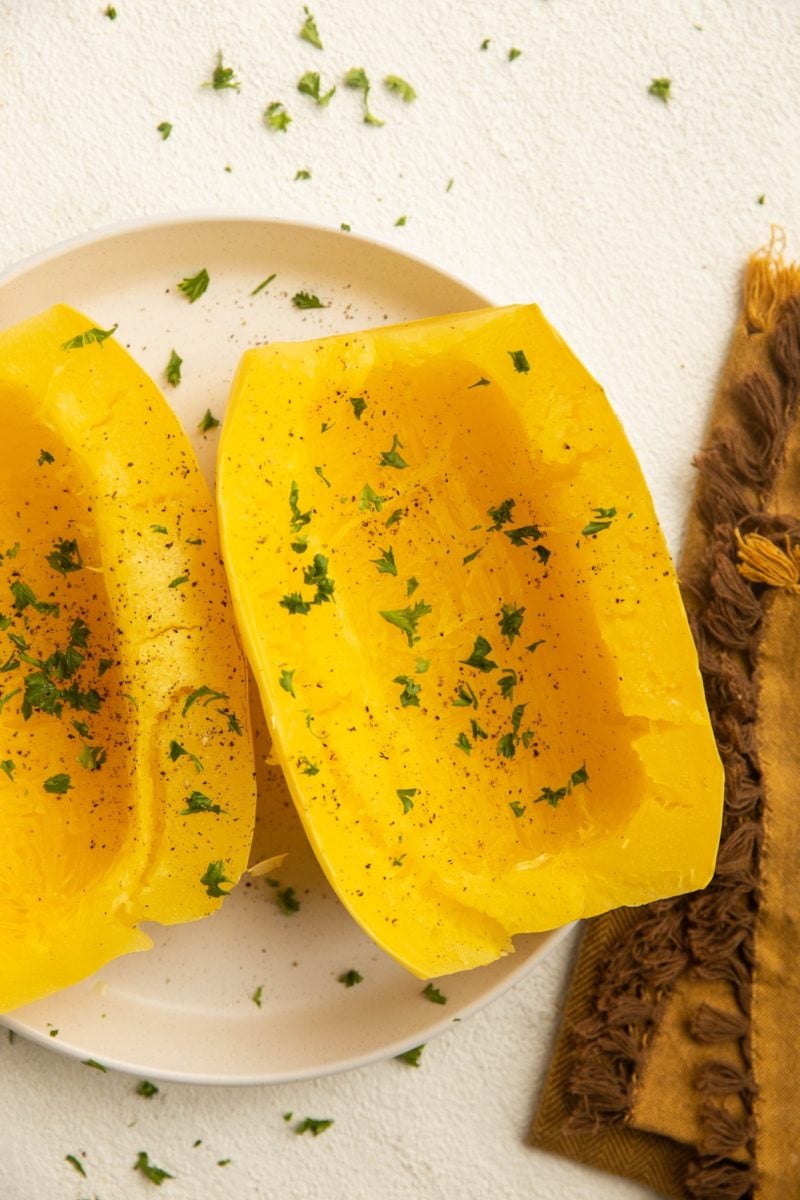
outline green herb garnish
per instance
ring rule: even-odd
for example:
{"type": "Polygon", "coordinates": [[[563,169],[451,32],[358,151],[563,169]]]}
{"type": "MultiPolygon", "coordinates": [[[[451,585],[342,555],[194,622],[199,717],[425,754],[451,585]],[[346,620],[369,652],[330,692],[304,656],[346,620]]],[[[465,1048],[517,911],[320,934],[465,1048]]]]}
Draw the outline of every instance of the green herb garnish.
{"type": "Polygon", "coordinates": [[[43,785],[45,792],[52,794],[64,794],[71,788],[71,778],[68,774],[60,773],[45,780],[43,785]]]}
{"type": "Polygon", "coordinates": [[[363,511],[371,510],[380,512],[387,498],[380,496],[372,489],[370,485],[366,484],[360,493],[359,509],[363,511]]]}
{"type": "Polygon", "coordinates": [[[118,15],[116,9],[113,5],[109,4],[105,9],[103,15],[112,21],[116,20],[118,15]]]}
{"type": "Polygon", "coordinates": [[[175,589],[180,587],[189,581],[189,575],[183,575],[172,579],[168,585],[168,589],[175,589]]]}
{"type": "Polygon", "coordinates": [[[298,36],[319,49],[323,49],[323,46],[314,17],[307,7],[304,6],[305,19],[299,31],[298,36]]]}
{"type": "Polygon", "coordinates": [[[107,1073],[108,1069],[106,1066],[91,1058],[86,1060],[82,1060],[82,1064],[99,1071],[102,1073],[107,1073]]]}
{"type": "Polygon", "coordinates": [[[311,510],[304,513],[300,511],[298,502],[299,500],[299,490],[296,481],[292,481],[290,491],[289,503],[292,516],[290,522],[290,528],[292,532],[299,533],[301,529],[311,521],[311,510]]]}
{"type": "Polygon", "coordinates": [[[284,595],[279,601],[279,605],[287,610],[291,614],[307,615],[311,609],[311,603],[305,601],[300,592],[295,592],[284,595]]]}
{"type": "Polygon", "coordinates": [[[220,420],[213,415],[208,407],[207,408],[197,427],[201,432],[205,433],[220,426],[220,420]]]}
{"type": "Polygon", "coordinates": [[[211,88],[214,90],[234,90],[239,91],[241,86],[240,82],[235,78],[235,73],[233,69],[223,65],[223,59],[222,52],[218,50],[216,67],[215,65],[211,80],[204,82],[202,86],[205,88],[211,88]]]}
{"type": "Polygon", "coordinates": [[[159,1092],[159,1088],[151,1082],[147,1080],[143,1080],[136,1089],[136,1094],[144,1098],[149,1099],[151,1098],[159,1092]]]}
{"type": "Polygon", "coordinates": [[[369,80],[363,68],[352,68],[345,75],[344,82],[347,87],[362,92],[363,118],[364,123],[381,127],[385,122],[378,118],[370,111],[368,100],[370,89],[369,80]]]}
{"type": "Polygon", "coordinates": [[[181,815],[191,815],[201,813],[208,813],[221,814],[225,812],[219,804],[215,804],[208,796],[199,791],[193,791],[186,798],[186,803],[187,807],[181,811],[181,815]]]}
{"type": "Polygon", "coordinates": [[[296,898],[294,888],[290,886],[282,890],[276,891],[276,902],[285,915],[292,915],[300,910],[300,901],[296,898]]]}
{"type": "Polygon", "coordinates": [[[403,444],[395,434],[390,450],[381,452],[379,465],[392,467],[398,469],[408,468],[408,464],[397,451],[398,447],[403,448],[403,444]]]}
{"type": "Polygon", "coordinates": [[[297,89],[300,93],[311,97],[319,106],[327,106],[336,91],[335,85],[330,88],[327,92],[321,94],[320,76],[318,72],[314,71],[306,71],[297,83],[297,89]]]}
{"type": "Polygon", "coordinates": [[[393,678],[393,682],[403,685],[400,697],[400,703],[402,707],[414,706],[419,708],[419,696],[422,687],[407,675],[400,675],[393,678]]]}
{"type": "Polygon", "coordinates": [[[308,180],[312,178],[311,172],[306,169],[298,169],[294,177],[294,181],[304,180],[308,180]]]}
{"type": "Polygon", "coordinates": [[[303,774],[310,776],[314,776],[319,774],[320,769],[318,765],[314,763],[306,756],[301,756],[297,762],[298,769],[301,769],[303,774]]]}
{"type": "Polygon", "coordinates": [[[165,372],[167,382],[173,387],[177,387],[181,381],[181,368],[183,360],[173,348],[171,353],[165,372]]]}
{"type": "Polygon", "coordinates": [[[334,1119],[319,1119],[310,1117],[306,1117],[296,1126],[295,1131],[299,1136],[308,1131],[315,1137],[333,1125],[334,1119]]]}
{"type": "Polygon", "coordinates": [[[512,497],[503,501],[497,507],[491,507],[487,510],[487,514],[492,520],[492,524],[487,528],[491,531],[499,530],[505,525],[510,523],[513,518],[512,513],[516,503],[512,497]]]}
{"type": "Polygon", "coordinates": [[[328,305],[323,304],[317,295],[306,291],[302,291],[295,294],[292,298],[292,304],[297,308],[303,310],[327,308],[328,305]]]}
{"type": "Polygon", "coordinates": [[[363,982],[363,977],[356,969],[350,969],[338,977],[338,981],[346,987],[350,988],[362,982],[363,982]]]}
{"type": "Polygon", "coordinates": [[[474,646],[472,651],[468,658],[460,661],[466,665],[472,666],[482,672],[487,673],[497,668],[497,663],[487,657],[492,648],[489,642],[480,635],[475,640],[474,646]]]}
{"type": "Polygon", "coordinates": [[[361,397],[350,397],[349,401],[353,408],[355,417],[360,420],[361,416],[367,407],[366,401],[361,397]]]}
{"type": "Polygon", "coordinates": [[[172,132],[173,126],[170,122],[164,121],[157,125],[157,132],[160,133],[162,140],[167,140],[172,132]]]}
{"type": "Polygon", "coordinates": [[[326,486],[330,489],[331,484],[324,474],[322,466],[315,466],[314,469],[315,472],[326,486]]]}
{"type": "Polygon", "coordinates": [[[407,224],[407,215],[401,215],[394,221],[395,227],[401,227],[407,224]]]}
{"type": "Polygon", "coordinates": [[[207,270],[203,268],[194,277],[186,277],[178,283],[177,287],[187,298],[190,303],[194,303],[198,299],[205,293],[208,288],[210,282],[210,278],[207,270]]]}
{"type": "Polygon", "coordinates": [[[457,690],[457,698],[452,702],[452,706],[457,707],[471,707],[478,709],[478,701],[474,692],[468,682],[464,684],[460,684],[457,690]]]}
{"type": "Polygon", "coordinates": [[[407,814],[414,806],[413,798],[418,794],[419,788],[410,788],[406,789],[396,789],[396,793],[401,801],[404,814],[407,814]]]}
{"type": "Polygon", "coordinates": [[[380,559],[370,560],[377,568],[379,573],[386,573],[397,577],[397,570],[392,547],[385,550],[381,550],[381,555],[380,559]]]}
{"type": "Polygon", "coordinates": [[[531,369],[524,350],[516,350],[514,351],[508,351],[515,369],[518,373],[527,373],[531,369]]]}
{"type": "MultiPolygon", "coordinates": [[[[540,527],[536,525],[527,525],[508,530],[503,531],[506,537],[511,541],[514,546],[524,546],[531,542],[539,541],[544,535],[540,527]]],[[[547,553],[549,558],[549,550],[547,553]]]]}
{"type": "Polygon", "coordinates": [[[447,1003],[447,999],[435,986],[432,982],[429,982],[423,990],[421,994],[430,1001],[437,1004],[443,1005],[447,1003]]]}
{"type": "Polygon", "coordinates": [[[513,62],[517,58],[521,56],[522,52],[521,50],[515,47],[511,47],[508,52],[508,61],[513,62]]]}
{"type": "Polygon", "coordinates": [[[82,749],[76,760],[80,766],[91,772],[99,770],[105,761],[107,757],[105,749],[99,746],[93,746],[86,744],[82,749]]]}
{"type": "Polygon", "coordinates": [[[502,615],[499,622],[499,627],[501,634],[507,638],[509,645],[511,645],[515,637],[519,637],[524,618],[525,607],[515,608],[512,605],[502,604],[502,615]]]}
{"type": "Polygon", "coordinates": [[[296,698],[294,688],[293,679],[296,669],[282,669],[279,681],[279,686],[294,698],[296,698]]]}
{"type": "Polygon", "coordinates": [[[512,801],[509,805],[516,818],[521,818],[525,811],[525,806],[518,801],[512,801]]]}
{"type": "Polygon", "coordinates": [[[470,562],[474,560],[482,551],[483,547],[481,547],[476,550],[463,558],[462,565],[466,565],[470,562]]]}
{"type": "Polygon", "coordinates": [[[36,463],[40,466],[46,464],[52,463],[55,461],[53,456],[49,451],[42,449],[36,463]]]}
{"type": "Polygon", "coordinates": [[[15,770],[15,765],[12,759],[7,759],[0,762],[0,770],[4,772],[13,783],[13,774],[15,770]]]}
{"type": "Polygon", "coordinates": [[[252,994],[251,999],[254,1004],[261,1009],[262,1005],[263,985],[259,985],[252,994]]]}
{"type": "Polygon", "coordinates": [[[202,707],[206,707],[210,703],[215,700],[228,699],[228,694],[214,689],[202,684],[202,686],[189,694],[185,702],[182,711],[182,715],[185,716],[187,712],[195,703],[200,702],[202,707]]]}
{"type": "Polygon", "coordinates": [[[90,328],[66,341],[61,345],[61,349],[68,351],[86,346],[92,344],[98,344],[102,349],[102,343],[108,338],[112,336],[118,327],[117,323],[108,330],[104,330],[94,327],[90,328]]]}
{"type": "Polygon", "coordinates": [[[82,1164],[77,1157],[71,1154],[65,1155],[65,1161],[69,1163],[81,1176],[86,1177],[86,1172],[82,1164]]]}
{"type": "Polygon", "coordinates": [[[325,602],[330,602],[335,586],[334,582],[327,573],[328,563],[328,558],[320,554],[315,554],[312,565],[304,569],[304,582],[317,588],[312,604],[318,605],[325,602]]]}
{"type": "Polygon", "coordinates": [[[429,614],[433,611],[431,606],[427,605],[424,601],[420,601],[412,607],[396,610],[380,611],[380,615],[389,623],[395,626],[405,633],[410,647],[420,639],[416,632],[417,625],[421,617],[429,614]]]}
{"type": "Polygon", "coordinates": [[[147,1152],[140,1151],[137,1156],[133,1169],[138,1171],[152,1183],[160,1187],[164,1180],[174,1178],[170,1173],[150,1162],[147,1152]]]}
{"type": "Polygon", "coordinates": [[[665,104],[669,101],[671,90],[671,79],[664,77],[658,77],[652,79],[648,89],[648,93],[658,98],[665,104]]]}
{"type": "Polygon", "coordinates": [[[596,507],[592,509],[594,517],[581,531],[582,536],[593,536],[609,528],[613,519],[617,514],[616,507],[608,508],[596,507]]]}
{"type": "Polygon", "coordinates": [[[516,672],[509,668],[505,668],[505,673],[498,681],[498,686],[502,696],[506,699],[512,700],[514,688],[518,682],[516,672]]]}
{"type": "Polygon", "coordinates": [[[276,101],[272,101],[267,107],[264,112],[263,117],[265,124],[274,131],[279,131],[286,132],[292,121],[292,119],[282,102],[276,101]]]}
{"type": "Polygon", "coordinates": [[[205,886],[209,898],[219,898],[229,894],[229,890],[221,887],[222,883],[231,883],[235,882],[224,875],[225,861],[221,859],[209,863],[207,868],[200,880],[201,884],[205,886]]]}
{"type": "Polygon", "coordinates": [[[76,540],[61,540],[55,544],[54,550],[45,558],[52,569],[63,575],[80,570],[83,566],[82,558],[76,540]]]}
{"type": "Polygon", "coordinates": [[[413,87],[406,81],[402,78],[396,75],[388,74],[384,79],[384,84],[389,91],[398,95],[405,103],[409,103],[416,99],[416,93],[413,87]]]}
{"type": "Polygon", "coordinates": [[[468,386],[467,390],[471,390],[478,387],[489,386],[491,381],[485,377],[481,376],[477,381],[468,386]]]}
{"type": "Polygon", "coordinates": [[[471,721],[471,728],[472,736],[475,741],[480,740],[488,740],[488,733],[481,728],[477,721],[473,718],[471,721]]]}
{"type": "Polygon", "coordinates": [[[557,807],[560,801],[570,794],[574,787],[587,784],[589,779],[585,764],[572,773],[565,786],[555,789],[548,787],[543,787],[539,796],[534,799],[534,803],[546,802],[552,807],[557,807]]]}
{"type": "Polygon", "coordinates": [[[422,1052],[425,1047],[424,1043],[395,1056],[397,1060],[407,1065],[419,1069],[422,1052]]]}
{"type": "Polygon", "coordinates": [[[254,296],[258,294],[268,286],[276,277],[276,273],[273,273],[263,280],[251,291],[250,296],[254,296]]]}
{"type": "Polygon", "coordinates": [[[472,753],[471,752],[472,745],[465,733],[461,732],[454,743],[456,747],[468,754],[472,753]]]}

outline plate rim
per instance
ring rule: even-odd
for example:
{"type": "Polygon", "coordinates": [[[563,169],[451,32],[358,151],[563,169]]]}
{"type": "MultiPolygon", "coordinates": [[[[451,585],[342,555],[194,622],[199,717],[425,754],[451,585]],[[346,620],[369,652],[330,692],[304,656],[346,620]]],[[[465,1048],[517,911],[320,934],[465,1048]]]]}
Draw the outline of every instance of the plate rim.
{"type": "MultiPolygon", "coordinates": [[[[323,234],[358,243],[366,250],[386,253],[436,274],[444,281],[471,292],[489,307],[500,303],[471,280],[455,273],[435,260],[409,251],[379,236],[345,231],[327,222],[276,217],[249,210],[200,209],[183,211],[167,211],[113,221],[66,238],[13,262],[0,273],[0,292],[30,272],[73,254],[122,237],[197,225],[249,225],[323,234]]],[[[258,1075],[224,1075],[148,1067],[146,1074],[164,1082],[217,1086],[245,1086],[308,1081],[342,1073],[396,1057],[419,1044],[417,1034],[327,1065],[258,1075]]],[[[489,989],[459,1010],[458,1022],[468,1020],[526,978],[572,930],[577,922],[537,934],[543,939],[535,954],[523,959],[489,989]]],[[[49,1035],[18,1020],[13,1011],[0,1017],[0,1021],[11,1031],[64,1057],[85,1061],[86,1049],[52,1039],[49,1035]]],[[[125,1074],[143,1076],[141,1066],[103,1054],[103,1065],[125,1074]]],[[[455,1018],[443,1017],[425,1033],[426,1042],[453,1028],[455,1018]]]]}

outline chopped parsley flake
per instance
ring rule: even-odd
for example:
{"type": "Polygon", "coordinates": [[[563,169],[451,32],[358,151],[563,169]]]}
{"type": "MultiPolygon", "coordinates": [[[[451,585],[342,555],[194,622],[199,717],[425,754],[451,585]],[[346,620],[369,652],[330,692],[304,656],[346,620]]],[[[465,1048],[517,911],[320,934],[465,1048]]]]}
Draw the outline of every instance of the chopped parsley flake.
{"type": "Polygon", "coordinates": [[[217,700],[228,699],[228,694],[214,689],[203,685],[188,696],[184,704],[181,715],[185,716],[187,712],[195,703],[200,702],[203,708],[209,705],[212,701],[217,700]]]}
{"type": "Polygon", "coordinates": [[[52,794],[64,794],[71,788],[71,778],[68,774],[60,773],[45,780],[43,785],[45,792],[52,794]]]}
{"type": "Polygon", "coordinates": [[[200,759],[195,755],[187,751],[181,744],[172,739],[169,746],[169,756],[171,761],[175,761],[182,756],[187,756],[193,764],[197,773],[202,773],[204,768],[200,759]]]}
{"type": "Polygon", "coordinates": [[[313,599],[313,604],[318,605],[325,602],[330,602],[335,586],[334,580],[327,575],[328,558],[320,554],[315,554],[313,561],[313,565],[304,569],[304,583],[316,586],[316,593],[313,599]]]}
{"type": "Polygon", "coordinates": [[[306,6],[304,6],[305,19],[299,31],[298,36],[312,45],[319,49],[323,49],[323,44],[320,37],[314,16],[306,6]]]}
{"type": "Polygon", "coordinates": [[[407,675],[399,675],[394,678],[393,682],[403,685],[400,697],[400,703],[402,707],[414,706],[419,708],[419,696],[422,687],[407,675]]]}
{"type": "Polygon", "coordinates": [[[86,1172],[82,1164],[77,1157],[71,1154],[65,1155],[65,1161],[69,1163],[81,1176],[86,1177],[86,1172]]]}
{"type": "Polygon", "coordinates": [[[263,280],[251,291],[250,296],[254,296],[258,294],[268,286],[276,277],[276,273],[273,273],[263,280]]]}
{"type": "Polygon", "coordinates": [[[214,90],[234,90],[239,91],[241,86],[240,82],[235,78],[235,73],[233,68],[223,66],[223,59],[222,52],[218,51],[216,64],[213,71],[211,80],[205,82],[202,86],[206,88],[211,88],[214,90]]]}
{"type": "Polygon", "coordinates": [[[294,698],[296,698],[294,688],[293,679],[296,669],[282,669],[279,681],[280,687],[294,698]]]}
{"type": "Polygon", "coordinates": [[[172,132],[173,126],[170,122],[164,121],[157,125],[157,132],[160,133],[162,140],[167,140],[172,132]]]}
{"type": "Polygon", "coordinates": [[[479,547],[479,548],[463,558],[462,565],[466,565],[470,562],[474,560],[482,551],[483,547],[479,547]]]}
{"type": "Polygon", "coordinates": [[[485,377],[481,376],[477,381],[468,386],[467,390],[471,390],[480,387],[489,386],[491,381],[485,377]]]}
{"type": "Polygon", "coordinates": [[[346,87],[362,91],[363,113],[363,121],[369,125],[382,126],[385,122],[378,118],[370,111],[368,100],[371,85],[363,68],[352,68],[345,74],[344,81],[346,87]]]}
{"type": "Polygon", "coordinates": [[[540,639],[526,646],[526,650],[530,652],[535,652],[540,645],[544,644],[545,640],[544,639],[540,639]]]}
{"type": "Polygon", "coordinates": [[[207,290],[210,282],[210,278],[207,270],[203,268],[194,277],[186,277],[177,284],[178,288],[187,298],[189,303],[193,303],[201,297],[207,290]]]}
{"type": "Polygon", "coordinates": [[[40,466],[54,462],[54,456],[49,451],[42,449],[36,463],[40,466]]]}
{"type": "Polygon", "coordinates": [[[274,131],[278,131],[287,132],[292,119],[282,102],[278,101],[273,101],[267,107],[264,112],[263,117],[265,124],[274,131]]]}
{"type": "Polygon", "coordinates": [[[397,789],[396,793],[402,804],[404,814],[407,814],[414,806],[413,798],[418,794],[418,788],[410,788],[406,789],[397,789]]]}
{"type": "Polygon", "coordinates": [[[304,180],[308,180],[312,178],[311,172],[306,169],[298,169],[294,177],[294,181],[304,180]]]}
{"type": "Polygon", "coordinates": [[[386,520],[385,524],[387,528],[399,522],[405,514],[405,510],[401,508],[399,509],[395,509],[386,520]]]}
{"type": "Polygon", "coordinates": [[[497,745],[497,751],[500,756],[507,758],[514,758],[516,750],[516,740],[513,733],[506,733],[499,738],[497,745]]]}
{"type": "Polygon", "coordinates": [[[315,466],[315,472],[326,486],[330,489],[331,484],[324,474],[322,466],[315,466]]]}
{"type": "Polygon", "coordinates": [[[492,524],[488,527],[490,531],[500,530],[502,526],[510,523],[513,518],[512,513],[516,503],[512,497],[503,501],[495,507],[491,507],[487,510],[487,514],[492,520],[492,524]]]}
{"type": "Polygon", "coordinates": [[[327,308],[328,305],[323,304],[317,295],[306,291],[302,291],[295,294],[292,298],[292,304],[297,308],[303,310],[327,308]]]}
{"type": "Polygon", "coordinates": [[[137,1156],[133,1169],[138,1171],[152,1183],[160,1187],[164,1180],[174,1178],[170,1173],[150,1162],[147,1152],[140,1151],[137,1156]]]}
{"type": "Polygon", "coordinates": [[[525,811],[525,806],[518,801],[512,801],[509,805],[516,818],[521,818],[525,811]]]}
{"type": "Polygon", "coordinates": [[[397,1060],[407,1065],[419,1069],[422,1052],[426,1044],[422,1044],[395,1056],[397,1060]]]}
{"type": "Polygon", "coordinates": [[[48,555],[46,560],[52,569],[61,574],[65,575],[82,569],[83,565],[82,559],[76,540],[61,540],[55,544],[54,550],[48,555]]]}
{"type": "Polygon", "coordinates": [[[86,744],[82,749],[76,760],[80,766],[91,772],[99,770],[105,761],[107,757],[105,749],[99,746],[93,746],[86,744]]]}
{"type": "Polygon", "coordinates": [[[416,673],[421,674],[427,672],[430,665],[430,661],[419,657],[416,662],[415,669],[416,673]]]}
{"type": "Polygon", "coordinates": [[[474,646],[472,651],[468,658],[460,661],[465,664],[473,667],[482,672],[487,673],[497,668],[497,663],[487,657],[492,648],[489,642],[480,635],[475,640],[474,646]]]}
{"type": "Polygon", "coordinates": [[[447,1003],[447,999],[435,986],[432,982],[429,982],[423,990],[421,994],[427,999],[433,1003],[443,1005],[447,1003]]]}
{"type": "Polygon", "coordinates": [[[304,513],[299,510],[299,490],[296,482],[292,480],[290,491],[289,504],[292,515],[290,523],[290,528],[292,532],[299,533],[301,529],[311,521],[311,510],[304,513]]]}
{"type": "Polygon", "coordinates": [[[296,1126],[295,1131],[299,1136],[308,1131],[315,1137],[326,1130],[333,1125],[334,1119],[322,1119],[307,1117],[296,1126]]]}
{"type": "Polygon", "coordinates": [[[407,223],[407,215],[401,215],[394,221],[395,227],[404,227],[407,223]]]}
{"type": "Polygon", "coordinates": [[[103,1073],[107,1073],[108,1067],[91,1058],[86,1060],[82,1060],[82,1064],[99,1071],[103,1073]]]}
{"type": "Polygon", "coordinates": [[[464,684],[460,684],[457,690],[457,698],[452,702],[452,706],[457,707],[471,707],[478,709],[478,701],[474,692],[468,682],[464,684]]]}
{"type": "Polygon", "coordinates": [[[296,898],[294,888],[290,886],[284,889],[276,891],[276,902],[285,915],[292,915],[300,910],[300,901],[296,898]]]}
{"type": "Polygon", "coordinates": [[[189,575],[183,575],[173,579],[168,585],[168,589],[175,589],[180,587],[189,581],[189,575]]]}
{"type": "Polygon", "coordinates": [[[396,75],[390,74],[384,77],[384,84],[389,91],[398,95],[405,103],[409,103],[416,99],[416,93],[414,88],[406,80],[396,75]]]}
{"type": "Polygon", "coordinates": [[[159,524],[151,524],[150,529],[154,532],[161,534],[167,535],[168,531],[167,527],[159,524]]]}
{"type": "Polygon", "coordinates": [[[648,89],[648,93],[658,98],[665,104],[669,101],[671,90],[671,79],[664,77],[658,77],[652,79],[648,89]]]}
{"type": "Polygon", "coordinates": [[[320,106],[327,106],[336,91],[335,84],[326,92],[321,94],[320,75],[315,71],[306,71],[297,84],[297,91],[310,97],[320,106]]]}
{"type": "Polygon", "coordinates": [[[454,743],[456,747],[468,754],[472,753],[471,752],[472,745],[465,733],[461,732],[454,743]]]}
{"type": "Polygon", "coordinates": [[[363,982],[363,977],[356,969],[350,969],[338,977],[338,981],[346,987],[350,988],[362,982],[363,982]]]}
{"type": "Polygon", "coordinates": [[[201,876],[200,883],[205,886],[209,898],[218,898],[228,895],[230,891],[221,887],[222,883],[234,883],[224,874],[225,866],[225,861],[221,859],[209,863],[205,873],[201,876]]]}
{"type": "Polygon", "coordinates": [[[491,39],[485,38],[480,45],[480,51],[486,51],[491,43],[491,39]]]}
{"type": "Polygon", "coordinates": [[[397,570],[392,547],[385,550],[381,550],[381,558],[370,561],[377,567],[379,573],[386,573],[397,577],[397,570]]]}
{"type": "Polygon", "coordinates": [[[392,467],[398,469],[408,468],[408,464],[397,451],[398,447],[403,448],[403,444],[396,435],[394,435],[392,445],[389,451],[383,451],[380,456],[379,465],[392,467]]]}
{"type": "Polygon", "coordinates": [[[534,542],[539,540],[544,536],[542,531],[538,525],[527,525],[508,530],[503,530],[504,534],[511,542],[515,546],[523,546],[527,545],[529,541],[534,542]]]}
{"type": "Polygon", "coordinates": [[[0,771],[4,772],[13,783],[13,774],[15,770],[15,765],[12,759],[7,759],[0,762],[0,771]]]}
{"type": "Polygon", "coordinates": [[[117,323],[108,330],[104,330],[94,327],[88,329],[61,344],[61,349],[68,351],[86,346],[92,344],[98,344],[102,350],[102,343],[108,338],[112,336],[118,327],[117,323]]]}
{"type": "Polygon", "coordinates": [[[165,371],[167,382],[173,387],[177,387],[181,382],[181,368],[183,360],[173,348],[165,371]]]}
{"type": "Polygon", "coordinates": [[[220,425],[220,420],[213,415],[208,407],[207,408],[197,427],[201,432],[206,433],[220,425]]]}
{"type": "Polygon", "coordinates": [[[380,496],[373,490],[369,484],[365,484],[360,495],[359,510],[364,511],[372,510],[380,512],[387,498],[380,496]]]}
{"type": "Polygon", "coordinates": [[[147,1080],[143,1080],[136,1089],[136,1094],[144,1098],[149,1099],[151,1098],[159,1092],[159,1088],[151,1082],[147,1080]]]}
{"type": "Polygon", "coordinates": [[[508,351],[515,369],[518,373],[526,373],[530,371],[530,366],[524,350],[508,351]]]}
{"type": "Polygon", "coordinates": [[[341,231],[350,232],[351,228],[350,224],[342,222],[340,226],[341,231]]]}
{"type": "Polygon", "coordinates": [[[297,763],[298,769],[301,769],[303,774],[310,776],[319,775],[320,767],[305,756],[301,756],[297,763]]]}
{"type": "Polygon", "coordinates": [[[560,801],[570,794],[574,787],[587,784],[589,779],[585,764],[572,773],[566,785],[555,789],[547,786],[542,788],[539,796],[534,799],[534,803],[545,802],[552,807],[557,807],[560,801]]]}
{"type": "Polygon", "coordinates": [[[116,9],[113,5],[109,4],[105,9],[103,15],[112,21],[116,20],[118,15],[116,9]]]}
{"type": "Polygon", "coordinates": [[[481,740],[487,740],[489,736],[487,732],[483,730],[474,718],[471,721],[471,730],[474,741],[481,740]]]}
{"type": "Polygon", "coordinates": [[[433,611],[431,606],[427,605],[423,600],[412,606],[399,610],[380,611],[380,615],[389,623],[395,626],[405,633],[410,647],[420,640],[416,632],[418,623],[421,617],[429,614],[433,611]]]}
{"type": "MultiPolygon", "coordinates": [[[[186,799],[186,803],[187,807],[181,811],[181,815],[191,815],[201,813],[207,813],[222,814],[224,811],[219,804],[215,804],[208,796],[199,791],[192,791],[186,799]]],[[[205,878],[200,882],[206,882],[205,878]]]]}
{"type": "Polygon", "coordinates": [[[508,61],[512,62],[516,59],[521,56],[522,52],[521,50],[515,47],[511,47],[508,52],[508,61]]]}
{"type": "Polygon", "coordinates": [[[505,672],[498,681],[498,686],[502,696],[506,699],[513,700],[513,692],[517,682],[517,674],[511,669],[506,667],[505,672]]]}
{"type": "Polygon", "coordinates": [[[279,605],[287,610],[291,614],[307,615],[311,609],[311,603],[304,600],[301,593],[297,592],[293,592],[285,595],[279,600],[279,605]]]}
{"type": "Polygon", "coordinates": [[[581,531],[582,536],[593,536],[609,528],[613,519],[617,514],[616,507],[608,508],[596,507],[592,509],[594,515],[594,519],[587,523],[581,531]]]}
{"type": "Polygon", "coordinates": [[[509,645],[511,645],[514,639],[519,636],[524,619],[525,607],[515,608],[512,605],[502,604],[502,615],[499,622],[499,627],[501,634],[507,638],[509,645]]]}
{"type": "Polygon", "coordinates": [[[251,999],[256,1006],[262,1008],[263,985],[259,985],[252,994],[251,999]]]}
{"type": "Polygon", "coordinates": [[[407,580],[406,589],[406,593],[409,597],[419,588],[419,581],[413,576],[407,580]]]}
{"type": "Polygon", "coordinates": [[[361,416],[367,407],[366,401],[361,397],[350,397],[349,401],[353,408],[355,417],[360,420],[361,416]]]}

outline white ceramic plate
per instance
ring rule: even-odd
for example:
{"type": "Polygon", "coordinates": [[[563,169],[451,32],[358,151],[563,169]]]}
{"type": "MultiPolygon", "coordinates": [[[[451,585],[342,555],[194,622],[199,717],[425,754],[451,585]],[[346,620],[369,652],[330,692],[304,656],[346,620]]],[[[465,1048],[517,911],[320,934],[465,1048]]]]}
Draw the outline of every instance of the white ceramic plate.
{"type": "MultiPolygon", "coordinates": [[[[261,808],[252,862],[278,848],[291,851],[278,877],[300,897],[300,910],[287,917],[275,902],[276,890],[261,878],[241,883],[218,913],[203,922],[166,929],[151,927],[155,949],[113,962],[85,982],[17,1011],[4,1021],[13,1029],[57,1050],[151,1077],[213,1083],[258,1083],[313,1077],[393,1055],[425,1041],[480,1008],[528,972],[559,934],[518,937],[515,954],[486,967],[440,981],[447,1005],[433,1004],[421,995],[422,984],[371,943],[336,899],[310,851],[287,794],[261,808]],[[353,968],[364,981],[347,989],[337,978],[353,968]]],[[[245,347],[272,339],[297,339],[485,306],[489,301],[449,275],[386,246],[322,228],[253,218],[185,217],[133,223],[69,243],[11,270],[0,281],[0,329],[61,301],[83,309],[100,328],[119,323],[117,337],[163,388],[165,365],[174,347],[183,359],[183,384],[165,391],[194,444],[204,471],[212,481],[217,434],[200,435],[196,427],[207,406],[221,418],[232,373],[245,347]],[[200,301],[190,305],[175,284],[206,267],[211,285],[200,301]],[[316,293],[327,308],[297,311],[290,298],[301,289],[316,293]],[[254,297],[252,290],[273,272],[277,278],[254,297]]]]}

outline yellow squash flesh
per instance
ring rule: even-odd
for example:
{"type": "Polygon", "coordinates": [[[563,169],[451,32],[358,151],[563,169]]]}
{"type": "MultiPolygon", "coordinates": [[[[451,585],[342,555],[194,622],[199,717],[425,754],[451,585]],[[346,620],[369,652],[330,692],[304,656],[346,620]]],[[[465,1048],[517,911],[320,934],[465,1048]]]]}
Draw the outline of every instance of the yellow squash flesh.
{"type": "Polygon", "coordinates": [[[7,1011],[84,978],[113,957],[151,945],[139,922],[177,923],[212,913],[246,865],[254,818],[254,788],[245,673],[219,556],[214,506],[187,439],[155,385],[113,339],[63,348],[93,326],[89,317],[59,306],[0,335],[0,400],[3,416],[0,467],[0,838],[4,881],[0,901],[0,1011],[7,1011]]]}
{"type": "Polygon", "coordinates": [[[721,820],[722,776],[676,577],[636,459],[602,391],[534,306],[517,306],[295,344],[272,344],[245,354],[235,381],[220,447],[218,493],[223,552],[241,629],[285,773],[311,842],[333,886],[354,917],[382,947],[422,978],[473,967],[509,951],[515,932],[544,930],[621,905],[633,905],[702,887],[712,875],[721,820]]]}

